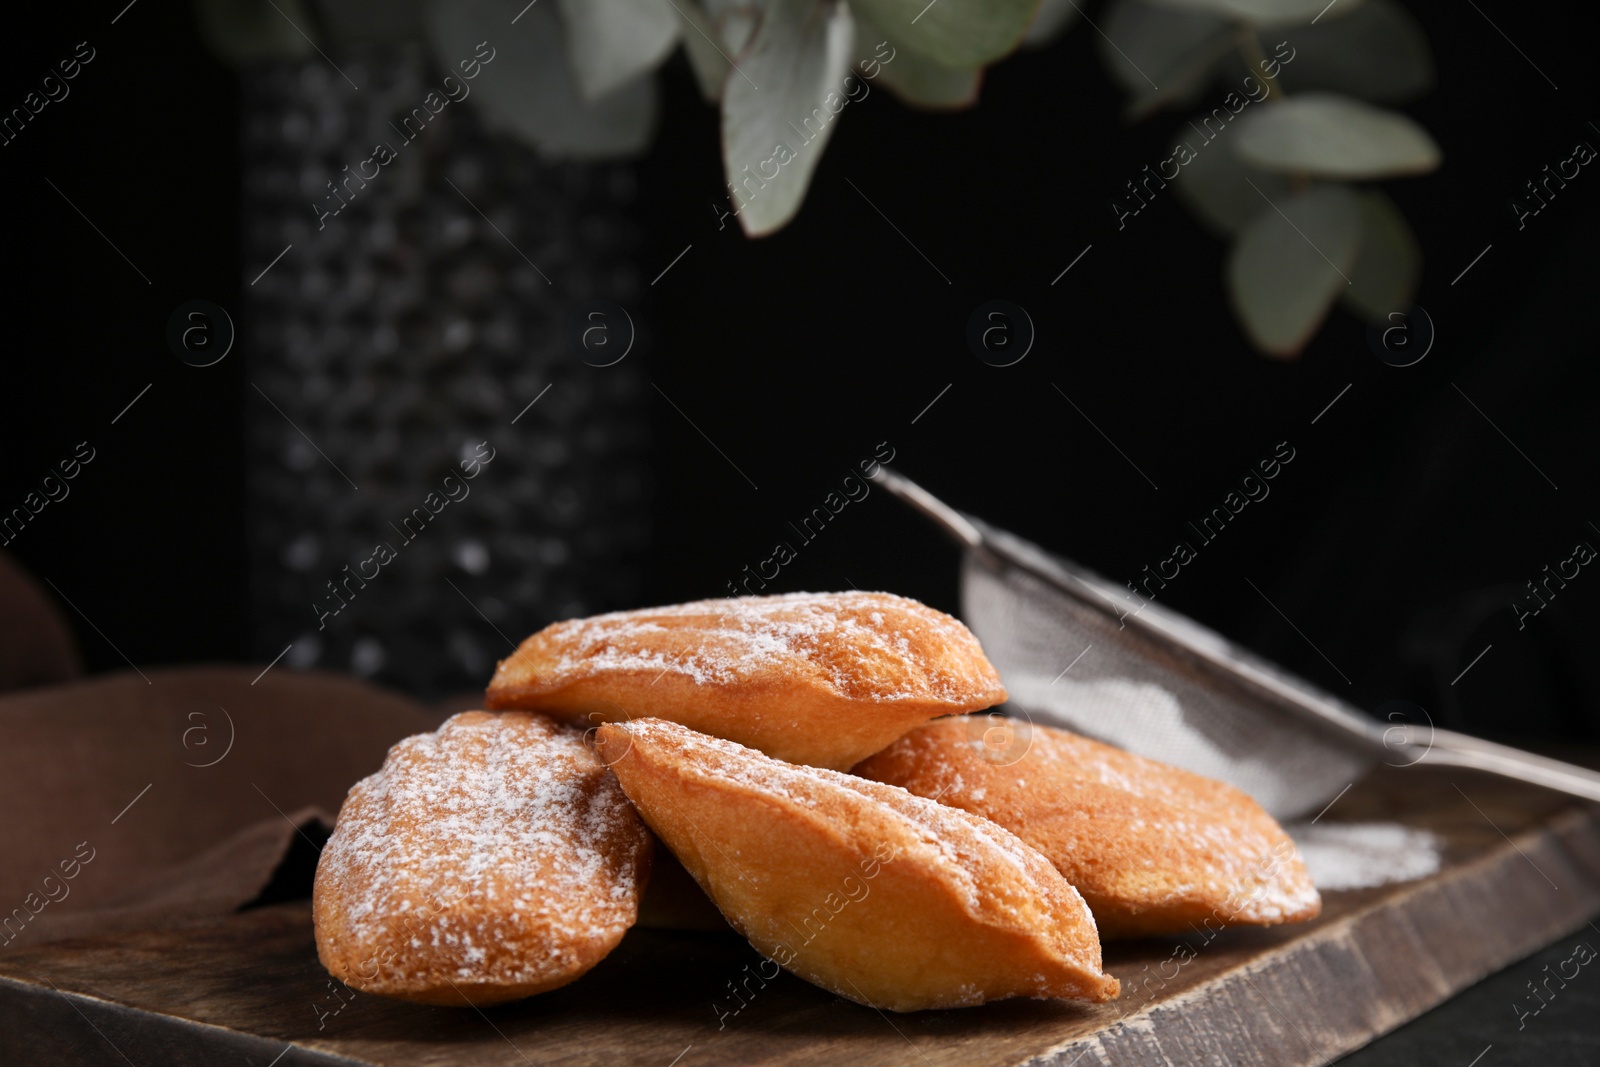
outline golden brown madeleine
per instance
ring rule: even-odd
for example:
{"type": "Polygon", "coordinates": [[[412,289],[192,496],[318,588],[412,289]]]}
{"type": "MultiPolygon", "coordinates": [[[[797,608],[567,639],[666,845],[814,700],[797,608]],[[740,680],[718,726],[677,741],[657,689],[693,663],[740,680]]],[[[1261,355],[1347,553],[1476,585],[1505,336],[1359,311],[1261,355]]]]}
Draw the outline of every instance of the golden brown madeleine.
{"type": "Polygon", "coordinates": [[[883,593],[839,593],[721,599],[610,614],[555,624],[528,638],[496,671],[485,701],[488,708],[534,710],[587,725],[651,716],[668,719],[793,762],[845,769],[931,717],[987,708],[1005,700],[1005,690],[973,635],[961,622],[910,599],[883,593]]]}
{"type": "Polygon", "coordinates": [[[611,951],[633,923],[651,859],[651,837],[610,773],[583,742],[581,732],[536,715],[472,712],[455,715],[435,733],[406,738],[391,749],[380,771],[352,787],[319,862],[313,893],[318,954],[329,972],[353,988],[424,1003],[456,1006],[496,1004],[555,988],[577,979],[611,951]]]}
{"type": "Polygon", "coordinates": [[[1289,836],[1253,799],[1229,785],[1061,730],[994,717],[963,716],[925,724],[857,767],[856,773],[982,816],[1006,827],[1044,854],[1090,904],[1102,937],[1146,936],[1233,924],[1271,925],[1310,919],[1320,914],[1321,900],[1289,836]],[[1011,732],[996,746],[993,734],[1011,732]]]}
{"type": "Polygon", "coordinates": [[[659,718],[600,726],[597,747],[642,815],[738,930],[771,961],[846,999],[899,1011],[966,1006],[1013,996],[1106,1000],[1116,995],[1118,982],[1103,972],[1094,920],[1078,893],[1034,850],[996,824],[890,787],[839,772],[790,764],[659,718]]]}

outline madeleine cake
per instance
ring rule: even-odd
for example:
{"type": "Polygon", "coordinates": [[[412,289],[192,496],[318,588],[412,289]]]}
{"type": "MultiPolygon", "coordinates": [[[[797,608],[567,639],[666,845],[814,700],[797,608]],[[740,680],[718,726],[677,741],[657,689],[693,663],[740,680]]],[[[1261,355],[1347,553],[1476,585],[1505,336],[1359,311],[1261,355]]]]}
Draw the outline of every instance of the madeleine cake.
{"type": "Polygon", "coordinates": [[[1320,913],[1321,900],[1289,836],[1252,798],[1228,785],[1061,730],[997,717],[960,716],[922,725],[858,766],[855,773],[984,817],[1005,827],[1044,854],[1089,903],[1103,938],[1165,934],[1235,924],[1272,925],[1311,919],[1320,913]],[[995,731],[1005,734],[1004,743],[994,744],[995,731]]]}
{"type": "Polygon", "coordinates": [[[436,733],[413,736],[393,746],[379,771],[352,787],[317,867],[313,905],[318,954],[330,974],[356,989],[439,1006],[491,1005],[555,988],[579,978],[612,950],[634,921],[651,860],[652,838],[611,774],[584,743],[582,732],[534,714],[472,711],[453,716],[436,733]]]}
{"type": "Polygon", "coordinates": [[[966,1006],[1013,996],[1104,1000],[1117,995],[1118,982],[1103,972],[1095,921],[1077,891],[1035,850],[995,823],[899,789],[835,771],[790,764],[661,718],[600,726],[596,747],[644,818],[740,933],[774,963],[848,1000],[895,1011],[966,1006]]]}
{"type": "Polygon", "coordinates": [[[588,726],[649,716],[663,718],[752,747],[779,759],[843,770],[888,744],[912,727],[935,717],[990,707],[1006,699],[1005,689],[970,631],[958,621],[913,600],[889,594],[856,592],[735,598],[616,613],[555,624],[528,638],[496,671],[485,698],[488,708],[532,710],[588,726]]]}

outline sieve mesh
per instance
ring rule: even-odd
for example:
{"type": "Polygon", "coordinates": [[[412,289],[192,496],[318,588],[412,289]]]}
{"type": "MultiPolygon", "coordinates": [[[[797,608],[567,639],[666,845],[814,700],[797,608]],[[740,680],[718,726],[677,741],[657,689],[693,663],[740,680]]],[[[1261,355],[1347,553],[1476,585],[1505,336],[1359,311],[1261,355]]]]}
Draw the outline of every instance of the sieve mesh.
{"type": "Polygon", "coordinates": [[[1053,583],[981,549],[963,554],[962,593],[965,621],[979,638],[1010,692],[1009,710],[1038,723],[1060,726],[1231,784],[1248,793],[1276,817],[1287,819],[1316,809],[1358,777],[1374,762],[1374,747],[1350,735],[1321,727],[1290,700],[1248,684],[1248,672],[1271,677],[1282,686],[1311,693],[1310,687],[1248,657],[1219,636],[1170,611],[1126,597],[1111,582],[1002,531],[982,525],[984,540],[1010,557],[1033,563],[1070,580],[1053,583]],[[1245,680],[1183,648],[1208,649],[1212,657],[1248,668],[1245,680]],[[1118,616],[1137,611],[1146,616],[1143,626],[1118,616]],[[1183,643],[1147,631],[1151,622],[1166,635],[1181,635],[1183,643]]]}

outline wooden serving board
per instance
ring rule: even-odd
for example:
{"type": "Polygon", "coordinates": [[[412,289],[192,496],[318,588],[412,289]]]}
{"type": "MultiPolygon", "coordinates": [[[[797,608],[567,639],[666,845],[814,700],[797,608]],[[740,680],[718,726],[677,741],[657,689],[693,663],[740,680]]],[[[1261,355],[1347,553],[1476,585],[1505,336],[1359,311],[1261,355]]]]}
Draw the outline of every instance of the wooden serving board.
{"type": "Polygon", "coordinates": [[[344,990],[338,999],[315,955],[308,904],[257,909],[201,925],[23,948],[0,956],[0,1040],[17,1062],[135,1064],[365,1064],[401,1067],[540,1064],[780,1065],[1061,1067],[1158,1063],[1320,1065],[1402,1024],[1472,983],[1583,925],[1600,910],[1600,810],[1537,789],[1469,773],[1381,769],[1337,801],[1327,821],[1393,820],[1433,831],[1445,841],[1445,867],[1426,881],[1326,895],[1324,915],[1314,923],[1272,930],[1232,930],[1205,937],[1114,943],[1106,947],[1106,968],[1125,983],[1121,999],[1101,1006],[1017,1000],[962,1010],[896,1015],[845,1002],[784,973],[736,1002],[728,989],[757,971],[758,955],[733,934],[701,934],[635,929],[609,958],[577,983],[549,994],[490,1010],[418,1007],[344,990]]]}

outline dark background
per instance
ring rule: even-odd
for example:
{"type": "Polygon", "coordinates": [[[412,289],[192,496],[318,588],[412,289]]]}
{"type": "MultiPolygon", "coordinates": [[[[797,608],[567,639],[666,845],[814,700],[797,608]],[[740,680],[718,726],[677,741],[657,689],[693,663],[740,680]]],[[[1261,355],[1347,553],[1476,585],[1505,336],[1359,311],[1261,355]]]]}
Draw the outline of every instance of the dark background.
{"type": "MultiPolygon", "coordinates": [[[[1338,310],[1298,361],[1277,362],[1251,352],[1226,306],[1224,248],[1167,193],[1119,233],[1108,203],[1143,165],[1162,159],[1182,112],[1127,127],[1086,23],[1045,51],[1011,58],[991,72],[975,113],[916,114],[882,91],[846,109],[796,222],[764,241],[718,227],[713,206],[723,195],[715,112],[700,101],[680,58],[666,71],[662,130],[641,172],[639,276],[646,281],[693,244],[638,310],[653,343],[635,357],[684,414],[652,398],[657,472],[646,603],[719,595],[884,440],[897,451],[896,467],[955,504],[1124,581],[1161,559],[1251,466],[1288,440],[1297,459],[1168,589],[1163,599],[1369,709],[1399,697],[1420,703],[1438,723],[1524,739],[1594,740],[1600,696],[1595,644],[1600,578],[1587,570],[1519,633],[1510,599],[1582,538],[1600,546],[1595,417],[1600,373],[1592,324],[1600,181],[1588,168],[1520,233],[1507,202],[1581,138],[1597,146],[1592,22],[1555,1],[1472,6],[1410,2],[1436,50],[1439,87],[1409,110],[1444,147],[1438,173],[1385,185],[1415,227],[1426,256],[1420,302],[1438,327],[1436,346],[1420,365],[1396,370],[1373,356],[1362,323],[1338,310]],[[1033,351],[1013,368],[987,367],[965,345],[967,316],[994,297],[1022,304],[1039,331],[1033,351]],[[1556,89],[1482,16],[1487,13],[1560,88],[1556,89]],[[1300,636],[1248,583],[1254,582],[1305,634],[1300,636]],[[1456,686],[1449,681],[1489,645],[1493,647],[1456,686]],[[1456,286],[1450,282],[1491,242],[1493,247],[1456,286]],[[1092,248],[1057,285],[1050,281],[1089,244],[1092,248]]],[[[237,80],[199,45],[186,5],[144,0],[112,27],[115,3],[19,9],[0,69],[0,105],[9,110],[85,37],[100,54],[0,157],[7,232],[7,386],[0,401],[0,505],[9,510],[81,439],[99,455],[11,548],[83,612],[71,614],[92,670],[149,664],[247,658],[243,411],[249,386],[241,353],[203,371],[180,364],[164,343],[166,319],[179,302],[201,297],[238,312],[242,287],[261,265],[239,262],[237,80]],[[117,256],[60,194],[70,197],[136,265],[117,256]],[[155,386],[113,427],[112,418],[150,382],[155,386]]],[[[882,491],[847,508],[768,590],[886,588],[956,610],[956,551],[882,491]]]]}

